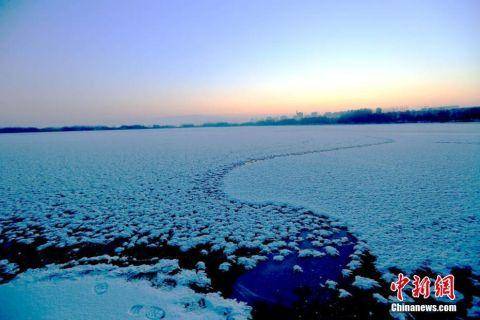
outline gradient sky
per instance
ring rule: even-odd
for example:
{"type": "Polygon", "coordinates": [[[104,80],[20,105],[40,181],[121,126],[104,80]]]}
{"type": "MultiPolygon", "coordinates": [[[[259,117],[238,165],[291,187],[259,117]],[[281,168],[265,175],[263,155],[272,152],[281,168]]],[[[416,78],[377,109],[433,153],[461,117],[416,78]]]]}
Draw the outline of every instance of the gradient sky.
{"type": "Polygon", "coordinates": [[[0,1],[0,125],[38,125],[146,123],[161,123],[164,116],[211,115],[239,116],[261,114],[291,114],[297,110],[320,112],[362,107],[373,107],[461,105],[480,105],[480,1],[443,1],[439,0],[423,1],[162,1],[0,1]]]}

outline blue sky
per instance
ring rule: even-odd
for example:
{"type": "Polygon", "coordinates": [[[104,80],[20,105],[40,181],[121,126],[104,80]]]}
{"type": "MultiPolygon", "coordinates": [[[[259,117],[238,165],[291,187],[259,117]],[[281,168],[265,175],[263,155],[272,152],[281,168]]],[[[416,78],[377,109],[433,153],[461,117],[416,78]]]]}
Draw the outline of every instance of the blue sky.
{"type": "Polygon", "coordinates": [[[288,114],[298,110],[319,112],[361,107],[380,107],[440,105],[480,105],[480,1],[183,1],[0,1],[0,125],[34,125],[146,123],[162,122],[163,117],[196,115],[238,117],[269,114],[288,114]]]}

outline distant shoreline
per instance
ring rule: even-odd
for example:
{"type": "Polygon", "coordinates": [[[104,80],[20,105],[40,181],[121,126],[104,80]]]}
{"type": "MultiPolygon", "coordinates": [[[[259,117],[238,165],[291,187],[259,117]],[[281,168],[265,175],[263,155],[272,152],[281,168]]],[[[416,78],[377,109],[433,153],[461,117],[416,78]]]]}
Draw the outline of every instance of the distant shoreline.
{"type": "Polygon", "coordinates": [[[367,109],[352,110],[343,112],[327,113],[320,115],[312,114],[304,117],[302,113],[298,113],[295,117],[268,118],[261,120],[238,123],[226,122],[214,122],[197,125],[192,124],[172,125],[155,125],[149,126],[136,124],[132,125],[110,126],[79,126],[47,127],[42,128],[34,127],[6,127],[0,128],[0,133],[21,133],[54,132],[95,131],[132,130],[190,128],[221,127],[264,126],[318,125],[335,125],[358,124],[389,124],[412,123],[431,123],[480,122],[480,106],[475,107],[455,108],[442,108],[415,110],[384,112],[379,108],[375,110],[367,109]]]}

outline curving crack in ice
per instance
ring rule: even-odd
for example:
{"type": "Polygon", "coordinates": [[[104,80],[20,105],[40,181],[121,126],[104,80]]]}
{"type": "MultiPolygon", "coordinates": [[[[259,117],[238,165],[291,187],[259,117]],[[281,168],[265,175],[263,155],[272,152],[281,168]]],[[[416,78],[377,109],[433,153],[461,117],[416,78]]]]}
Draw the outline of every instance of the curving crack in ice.
{"type": "Polygon", "coordinates": [[[334,147],[328,148],[322,148],[303,151],[298,152],[280,153],[262,157],[248,159],[226,166],[224,170],[221,170],[221,180],[231,171],[240,167],[258,162],[270,160],[278,158],[300,156],[319,153],[329,152],[350,149],[371,147],[386,144],[394,143],[395,139],[366,136],[366,138],[372,138],[381,140],[381,141],[373,143],[358,144],[349,146],[334,147]]]}

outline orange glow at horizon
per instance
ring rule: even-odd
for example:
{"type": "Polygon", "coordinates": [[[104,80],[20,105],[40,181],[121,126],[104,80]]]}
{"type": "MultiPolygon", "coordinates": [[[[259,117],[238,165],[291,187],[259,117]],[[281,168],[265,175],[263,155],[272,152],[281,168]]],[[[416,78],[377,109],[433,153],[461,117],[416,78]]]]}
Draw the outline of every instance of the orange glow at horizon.
{"type": "Polygon", "coordinates": [[[298,111],[309,113],[380,107],[384,109],[450,106],[480,106],[480,42],[477,37],[480,26],[480,1],[470,0],[448,1],[378,1],[369,4],[360,1],[242,2],[194,1],[186,3],[175,1],[145,1],[140,5],[127,1],[87,1],[6,2],[0,9],[0,126],[42,126],[74,124],[106,124],[162,122],[162,117],[197,115],[290,115],[298,111]]]}
{"type": "MultiPolygon", "coordinates": [[[[310,112],[328,112],[362,108],[408,108],[448,106],[454,105],[465,106],[480,105],[480,83],[474,77],[463,79],[459,77],[445,80],[445,78],[434,81],[417,77],[406,77],[395,79],[388,79],[384,76],[373,79],[369,77],[362,78],[356,77],[352,74],[345,73],[334,77],[313,80],[306,77],[284,82],[273,81],[255,85],[249,84],[244,86],[232,88],[218,88],[214,90],[194,90],[186,91],[180,90],[171,92],[171,100],[167,97],[152,97],[152,101],[145,101],[142,108],[145,113],[157,113],[158,109],[165,110],[164,106],[173,106],[177,110],[181,110],[185,106],[195,106],[202,110],[201,114],[220,115],[270,115],[293,114],[297,111],[310,112]]],[[[186,107],[184,112],[179,113],[186,115],[191,114],[190,107],[186,107]]]]}

